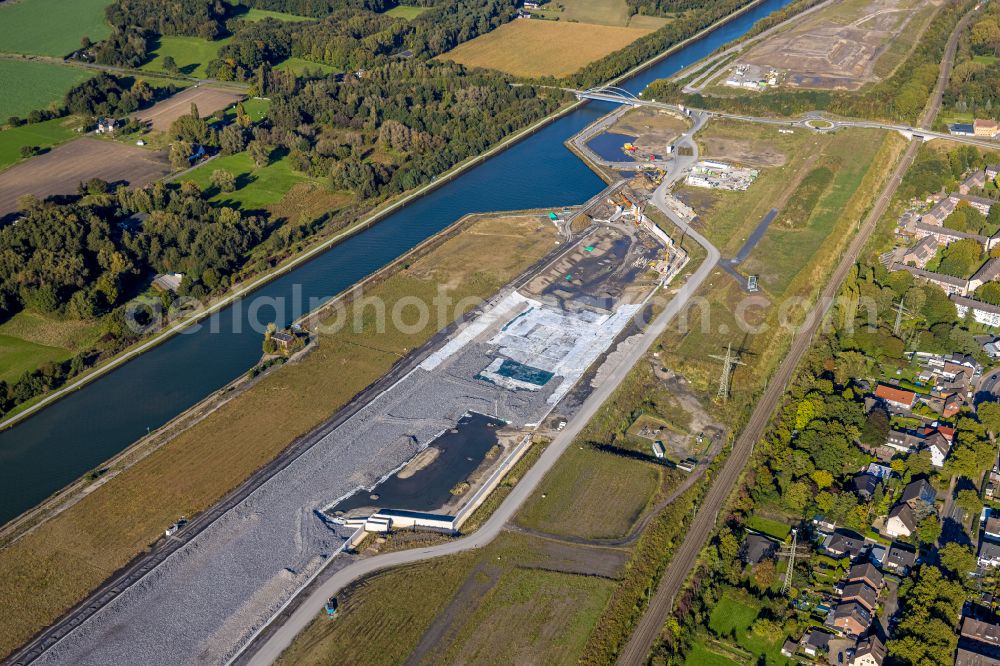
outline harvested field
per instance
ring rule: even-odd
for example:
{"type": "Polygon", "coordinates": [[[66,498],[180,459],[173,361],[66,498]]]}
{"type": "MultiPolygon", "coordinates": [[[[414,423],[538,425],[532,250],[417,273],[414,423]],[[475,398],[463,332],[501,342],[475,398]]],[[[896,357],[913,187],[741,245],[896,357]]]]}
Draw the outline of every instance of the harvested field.
{"type": "Polygon", "coordinates": [[[169,173],[170,169],[164,153],[150,151],[120,143],[89,138],[81,138],[59,147],[45,154],[26,161],[0,173],[0,217],[16,210],[18,197],[29,194],[42,198],[54,195],[75,193],[80,182],[94,178],[100,178],[109,182],[125,182],[132,186],[147,184],[169,173]]]}
{"type": "Polygon", "coordinates": [[[792,87],[855,90],[865,84],[880,79],[875,67],[879,59],[899,40],[915,44],[925,23],[915,26],[910,23],[926,4],[939,6],[941,1],[922,3],[917,0],[845,0],[812,15],[793,28],[764,41],[749,51],[739,62],[787,71],[786,83],[792,87]]]}
{"type": "Polygon", "coordinates": [[[451,60],[469,67],[491,68],[519,76],[568,76],[593,61],[620,49],[653,30],[649,28],[634,28],[555,21],[515,20],[491,32],[464,43],[438,58],[442,60],[451,60]]]}
{"type": "Polygon", "coordinates": [[[206,86],[194,86],[133,115],[137,119],[150,125],[154,131],[164,131],[168,129],[175,119],[190,113],[192,103],[196,104],[201,116],[207,116],[220,109],[224,109],[244,97],[240,92],[230,89],[215,88],[206,86]]]}

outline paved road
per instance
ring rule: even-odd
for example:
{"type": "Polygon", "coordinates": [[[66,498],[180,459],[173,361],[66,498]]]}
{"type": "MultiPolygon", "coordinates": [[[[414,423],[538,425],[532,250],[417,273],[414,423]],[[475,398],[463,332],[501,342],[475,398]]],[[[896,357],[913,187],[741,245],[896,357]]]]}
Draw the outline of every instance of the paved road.
{"type": "Polygon", "coordinates": [[[319,613],[328,599],[356,580],[379,570],[479,548],[488,544],[498,535],[521,506],[533,493],[545,475],[603,404],[608,400],[631,369],[645,354],[712,271],[720,257],[718,250],[703,236],[683,222],[677,221],[682,230],[707,250],[708,256],[661,313],[641,335],[602,383],[592,392],[564,430],[560,432],[532,468],[528,471],[493,515],[472,535],[433,547],[390,553],[358,561],[339,571],[312,592],[281,627],[272,633],[250,658],[249,663],[255,665],[271,664],[293,640],[319,613]]]}
{"type": "MultiPolygon", "coordinates": [[[[903,177],[915,159],[920,145],[918,141],[912,141],[821,294],[809,324],[797,333],[788,354],[771,380],[752,414],[748,423],[734,445],[732,453],[713,483],[684,539],[664,573],[655,594],[632,636],[620,655],[618,663],[623,666],[637,666],[643,664],[673,607],[675,599],[695,564],[699,553],[715,528],[718,515],[738,481],[744,467],[792,378],[801,359],[809,349],[813,337],[840,287],[889,204],[903,177]]],[[[970,13],[959,22],[949,40],[942,63],[938,81],[919,122],[920,126],[931,126],[940,108],[942,95],[953,64],[959,35],[975,13],[970,13]]]]}

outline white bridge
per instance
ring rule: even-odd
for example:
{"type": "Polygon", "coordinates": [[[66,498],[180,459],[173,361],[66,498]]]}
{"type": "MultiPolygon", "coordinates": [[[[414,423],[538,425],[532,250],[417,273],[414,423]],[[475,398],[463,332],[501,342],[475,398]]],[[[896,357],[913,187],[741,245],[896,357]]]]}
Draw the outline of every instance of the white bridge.
{"type": "Polygon", "coordinates": [[[600,86],[583,91],[577,90],[571,91],[580,99],[589,99],[636,106],[648,104],[645,100],[642,100],[632,93],[622,88],[611,86],[600,86]]]}

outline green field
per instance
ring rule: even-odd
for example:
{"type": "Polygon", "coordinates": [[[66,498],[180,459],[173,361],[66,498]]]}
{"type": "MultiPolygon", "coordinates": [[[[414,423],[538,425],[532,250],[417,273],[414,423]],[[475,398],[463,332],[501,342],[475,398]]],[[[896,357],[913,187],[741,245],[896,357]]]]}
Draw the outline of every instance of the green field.
{"type": "Polygon", "coordinates": [[[597,538],[615,538],[624,536],[646,508],[661,483],[663,467],[597,450],[589,446],[574,446],[566,451],[519,514],[518,523],[526,527],[556,534],[597,538]]]}
{"type": "MultiPolygon", "coordinates": [[[[71,53],[80,47],[82,37],[86,36],[96,43],[110,35],[110,26],[104,21],[104,9],[110,0],[21,0],[0,4],[0,51],[4,52],[54,56],[61,57],[71,53]]],[[[0,75],[0,80],[7,81],[0,75]]]]}
{"type": "Polygon", "coordinates": [[[736,594],[727,591],[712,610],[709,621],[709,628],[717,635],[723,637],[729,636],[734,630],[737,634],[746,632],[759,613],[759,606],[748,598],[737,598],[736,594]]]}
{"type": "Polygon", "coordinates": [[[59,118],[39,123],[29,124],[0,131],[0,170],[22,159],[20,153],[22,146],[32,146],[44,149],[50,148],[66,141],[78,135],[73,128],[77,123],[74,119],[59,118]]]}
{"type": "Polygon", "coordinates": [[[784,523],[757,515],[753,515],[747,522],[747,527],[754,530],[781,540],[784,540],[790,532],[790,526],[784,523]]]}
{"type": "Polygon", "coordinates": [[[398,5],[385,12],[385,15],[408,20],[411,20],[419,16],[429,10],[431,7],[423,7],[404,5],[398,5]]]}
{"type": "Polygon", "coordinates": [[[26,341],[20,338],[3,335],[0,335],[0,381],[12,382],[17,380],[24,372],[34,370],[44,363],[55,361],[64,360],[72,355],[68,350],[62,348],[45,346],[26,341]]]}
{"type": "Polygon", "coordinates": [[[465,622],[459,635],[444,659],[445,663],[486,664],[577,664],[582,650],[610,595],[614,583],[604,578],[516,567],[504,572],[496,586],[488,592],[465,622]]]}
{"type": "Polygon", "coordinates": [[[274,66],[274,70],[289,71],[297,75],[301,75],[307,70],[311,72],[318,72],[322,74],[338,73],[337,69],[329,65],[322,63],[318,63],[301,58],[295,57],[291,57],[274,66]]]}
{"type": "Polygon", "coordinates": [[[248,12],[240,17],[244,21],[255,22],[269,18],[289,22],[298,22],[316,20],[312,18],[288,13],[251,8],[248,12]]]}
{"type": "Polygon", "coordinates": [[[210,195],[213,202],[247,210],[255,210],[262,209],[281,200],[293,185],[310,180],[307,176],[292,171],[286,159],[278,159],[263,167],[257,169],[248,154],[244,153],[221,157],[210,161],[183,177],[184,181],[194,181],[202,190],[210,195]],[[212,187],[210,180],[212,172],[218,168],[232,172],[237,180],[237,189],[233,192],[227,193],[219,192],[212,187]]]}
{"type": "Polygon", "coordinates": [[[142,65],[142,69],[163,72],[162,59],[169,55],[173,57],[181,72],[187,75],[202,79],[207,76],[206,68],[208,63],[217,57],[218,50],[232,38],[213,41],[202,39],[197,37],[177,36],[165,36],[155,39],[152,45],[151,59],[142,65]]]}
{"type": "Polygon", "coordinates": [[[740,666],[739,662],[737,662],[723,655],[713,651],[701,643],[695,643],[688,652],[685,659],[685,666],[740,666]]]}
{"type": "Polygon", "coordinates": [[[82,69],[51,64],[34,62],[7,60],[0,60],[0,78],[3,93],[0,97],[0,124],[12,116],[24,116],[32,110],[46,108],[54,102],[61,104],[67,91],[75,85],[91,78],[92,74],[82,69]]]}

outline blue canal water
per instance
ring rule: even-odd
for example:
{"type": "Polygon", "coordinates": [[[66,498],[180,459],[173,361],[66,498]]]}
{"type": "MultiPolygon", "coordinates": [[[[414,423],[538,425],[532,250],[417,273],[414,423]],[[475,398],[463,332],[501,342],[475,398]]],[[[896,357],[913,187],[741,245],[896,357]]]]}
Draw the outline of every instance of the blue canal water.
{"type": "MultiPolygon", "coordinates": [[[[170,340],[0,434],[0,522],[8,521],[96,466],[246,371],[260,356],[261,335],[247,324],[252,309],[245,303],[240,309],[228,308],[206,324],[170,340]]],[[[564,141],[612,109],[611,104],[590,102],[368,229],[262,288],[247,300],[269,299],[288,302],[298,293],[300,301],[331,298],[469,212],[534,208],[581,203],[603,189],[603,182],[562,145],[564,141]]],[[[720,46],[746,32],[754,22],[787,5],[792,0],[766,0],[752,10],[619,85],[633,93],[705,57],[720,46]]],[[[265,306],[255,313],[258,321],[276,320],[281,327],[295,318],[291,307],[280,313],[265,306]]]]}
{"type": "Polygon", "coordinates": [[[623,150],[624,143],[633,143],[638,138],[635,136],[605,131],[599,134],[590,140],[586,145],[600,157],[606,160],[619,162],[630,161],[634,161],[634,158],[623,150]]]}

